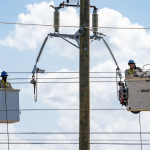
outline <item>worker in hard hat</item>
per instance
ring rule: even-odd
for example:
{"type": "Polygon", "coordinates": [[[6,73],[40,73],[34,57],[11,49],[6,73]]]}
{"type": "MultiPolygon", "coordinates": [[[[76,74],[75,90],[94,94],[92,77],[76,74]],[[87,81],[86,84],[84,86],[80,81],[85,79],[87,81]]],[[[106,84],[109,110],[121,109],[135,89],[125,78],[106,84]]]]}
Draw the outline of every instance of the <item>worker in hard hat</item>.
{"type": "Polygon", "coordinates": [[[1,74],[2,80],[0,82],[0,88],[11,89],[13,89],[10,83],[8,82],[7,81],[7,76],[8,76],[7,72],[3,71],[1,74]]]}
{"type": "Polygon", "coordinates": [[[129,60],[128,64],[130,68],[126,70],[125,71],[125,76],[134,75],[136,75],[137,74],[135,62],[133,60],[129,60]]]}

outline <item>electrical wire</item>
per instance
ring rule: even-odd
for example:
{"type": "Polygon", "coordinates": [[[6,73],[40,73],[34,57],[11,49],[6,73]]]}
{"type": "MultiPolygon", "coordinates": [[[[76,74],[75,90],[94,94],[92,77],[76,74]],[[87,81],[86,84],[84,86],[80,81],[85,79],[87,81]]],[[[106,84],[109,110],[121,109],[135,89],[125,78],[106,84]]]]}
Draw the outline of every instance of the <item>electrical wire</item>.
{"type": "Polygon", "coordinates": [[[141,128],[141,124],[140,113],[139,114],[139,120],[140,132],[140,136],[141,146],[141,150],[142,150],[142,141],[141,128]]]}
{"type": "MultiPolygon", "coordinates": [[[[74,111],[85,110],[98,111],[116,111],[125,110],[127,109],[122,109],[118,108],[120,109],[17,109],[9,110],[7,109],[7,111],[61,111],[59,110],[64,111],[74,111]]],[[[0,109],[0,111],[6,111],[6,110],[0,109]]]]}
{"type": "MultiPolygon", "coordinates": [[[[54,73],[58,74],[56,73],[78,73],[79,75],[79,72],[48,72],[40,73],[39,71],[38,75],[39,74],[52,73],[52,74],[54,73]]],[[[106,72],[100,71],[102,72],[88,72],[91,73],[117,73],[115,72],[108,72],[104,71],[106,72]]],[[[17,73],[15,74],[22,73],[27,73],[30,74],[28,73],[32,74],[32,72],[6,72],[9,73],[17,73]]],[[[122,72],[120,73],[124,73],[126,72],[122,72]]]]}
{"type": "MultiPolygon", "coordinates": [[[[44,83],[44,84],[48,83],[46,84],[51,83],[63,83],[61,84],[67,83],[71,83],[69,84],[74,83],[87,83],[87,81],[83,81],[85,82],[36,82],[41,84],[44,83]]],[[[29,82],[13,82],[10,84],[32,84],[29,82]]],[[[103,82],[110,82],[108,83],[113,82],[117,82],[115,81],[89,81],[94,83],[103,82]]],[[[134,81],[133,80],[133,82],[134,82],[134,81]]]]}
{"type": "MultiPolygon", "coordinates": [[[[66,142],[71,141],[79,141],[79,139],[10,139],[10,141],[68,141],[66,142]]],[[[113,139],[92,139],[89,141],[110,141],[117,142],[115,141],[119,142],[123,142],[125,141],[132,142],[137,142],[142,141],[140,140],[121,140],[115,139],[117,140],[113,139]]],[[[9,139],[0,139],[0,141],[6,141],[9,139]]],[[[150,140],[142,140],[143,141],[147,142],[150,141],[150,140]]]]}
{"type": "Polygon", "coordinates": [[[8,144],[8,150],[9,150],[9,134],[8,121],[8,117],[7,106],[6,93],[6,88],[4,84],[5,89],[4,87],[5,91],[5,104],[6,110],[5,109],[6,113],[7,126],[7,132],[8,144]]]}
{"type": "MultiPolygon", "coordinates": [[[[35,78],[38,79],[51,79],[56,80],[59,79],[57,80],[64,79],[79,79],[79,77],[69,77],[71,78],[67,77],[69,78],[35,78]]],[[[25,80],[30,79],[31,80],[33,78],[8,78],[8,80],[25,80]]],[[[89,78],[94,79],[101,78],[99,79],[104,78],[115,78],[116,80],[116,77],[89,77],[89,78]]],[[[117,78],[119,78],[118,76],[117,78]]]]}
{"type": "Polygon", "coordinates": [[[142,71],[143,71],[145,66],[150,65],[150,64],[147,64],[142,67],[142,71]]]}
{"type": "MultiPolygon", "coordinates": [[[[9,132],[9,134],[18,135],[50,135],[54,134],[52,135],[67,134],[72,134],[70,135],[79,134],[99,134],[112,135],[110,134],[115,135],[135,135],[139,134],[137,135],[142,134],[146,134],[144,135],[150,134],[150,132],[140,132],[142,133],[138,132],[9,132]]],[[[0,132],[1,135],[4,135],[8,133],[2,132],[0,132]]]]}
{"type": "MultiPolygon", "coordinates": [[[[42,24],[38,24],[28,23],[30,24],[26,23],[20,23],[6,22],[0,22],[0,24],[5,24],[14,25],[18,25],[33,26],[44,26],[51,27],[49,26],[53,27],[56,25],[50,25],[42,24]]],[[[142,30],[140,29],[149,30],[150,28],[138,28],[124,27],[83,27],[86,28],[90,28],[88,29],[97,28],[114,29],[128,29],[132,30],[135,29],[133,30],[137,29],[140,30],[138,29],[142,30]]],[[[78,26],[70,26],[60,25],[60,27],[68,27],[77,28],[81,28],[78,26]]]]}
{"type": "MultiPolygon", "coordinates": [[[[49,84],[58,83],[63,83],[61,84],[67,83],[71,83],[69,84],[74,83],[87,83],[87,81],[82,81],[84,82],[36,82],[41,84],[45,83],[43,84],[48,84],[51,83],[49,84]]],[[[116,81],[89,81],[92,83],[101,83],[99,82],[103,83],[101,82],[106,83],[116,83],[116,81]]],[[[32,84],[29,82],[13,82],[10,84],[32,84]]],[[[143,82],[143,80],[138,80],[140,81],[126,81],[129,82],[143,82]]],[[[149,83],[150,79],[148,79],[144,81],[148,81],[149,83]]]]}
{"type": "MultiPolygon", "coordinates": [[[[21,143],[22,142],[18,143],[8,143],[11,144],[23,144],[21,145],[26,144],[43,144],[47,145],[45,144],[52,145],[66,145],[64,144],[70,145],[71,144],[71,145],[75,144],[79,145],[80,144],[87,144],[100,145],[141,145],[141,143],[48,143],[49,142],[43,143],[23,143],[25,142],[21,143]]],[[[0,144],[9,144],[6,142],[0,142],[0,144]]],[[[143,145],[150,145],[150,143],[143,143],[143,145]]]]}

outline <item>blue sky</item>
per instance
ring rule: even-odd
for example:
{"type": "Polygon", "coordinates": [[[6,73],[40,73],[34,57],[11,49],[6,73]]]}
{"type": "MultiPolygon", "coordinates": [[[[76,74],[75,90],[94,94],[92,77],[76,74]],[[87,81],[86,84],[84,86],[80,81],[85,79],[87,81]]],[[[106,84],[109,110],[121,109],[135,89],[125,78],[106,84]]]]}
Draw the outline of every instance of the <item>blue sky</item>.
{"type": "MultiPolygon", "coordinates": [[[[4,70],[10,72],[14,72],[32,71],[39,50],[44,39],[49,32],[53,32],[53,27],[41,27],[6,25],[0,24],[0,49],[1,53],[0,66],[0,70],[4,70]]],[[[28,108],[39,109],[50,108],[79,108],[79,97],[78,84],[38,84],[38,102],[34,103],[33,92],[33,86],[29,84],[12,84],[14,88],[21,89],[20,96],[20,109],[28,108]]],[[[138,27],[149,27],[149,1],[131,0],[122,1],[116,0],[93,0],[90,4],[95,5],[99,8],[99,26],[138,27]]],[[[107,35],[106,39],[108,43],[113,51],[120,66],[123,72],[127,67],[128,69],[127,63],[129,59],[134,59],[141,68],[145,63],[149,63],[150,35],[148,30],[113,30],[99,29],[99,32],[103,32],[107,35]]],[[[59,111],[46,111],[26,112],[22,112],[20,122],[9,126],[9,130],[13,132],[28,132],[33,131],[44,132],[60,131],[69,132],[74,131],[78,132],[78,112],[73,111],[69,112],[59,111]]],[[[50,1],[32,0],[21,1],[17,0],[5,1],[1,3],[0,8],[0,22],[13,22],[34,23],[53,24],[53,10],[48,6],[54,2],[57,7],[61,1],[61,0],[50,1]]],[[[79,70],[79,50],[70,45],[61,39],[55,38],[49,38],[38,64],[38,67],[47,71],[71,71],[75,72],[79,70]]],[[[138,115],[134,115],[126,111],[114,111],[110,112],[106,111],[102,112],[96,111],[91,111],[91,131],[95,132],[100,131],[117,131],[135,131],[139,132],[138,115]]],[[[91,83],[91,108],[122,108],[119,103],[116,96],[116,85],[113,83],[91,83]]],[[[96,41],[91,44],[91,61],[90,68],[92,72],[105,71],[115,71],[116,67],[108,51],[102,41],[96,41]]],[[[78,25],[78,10],[73,8],[66,8],[61,10],[61,25],[78,25]]],[[[47,136],[43,135],[39,136],[20,136],[18,135],[11,138],[18,138],[23,139],[27,138],[72,139],[78,139],[78,135],[51,135],[47,136]]],[[[50,146],[35,146],[29,145],[29,147],[19,145],[17,146],[11,146],[11,150],[16,150],[16,148],[21,150],[30,149],[47,150],[50,146]]],[[[45,74],[38,77],[48,78],[78,77],[78,74],[45,74]]],[[[91,149],[100,148],[104,150],[108,149],[115,150],[125,150],[131,148],[127,146],[103,146],[97,145],[99,146],[91,146],[91,149]]],[[[141,112],[142,122],[142,131],[148,131],[149,118],[147,119],[148,112],[141,112]]],[[[16,74],[10,73],[8,78],[18,77],[31,78],[31,74],[19,73],[16,74]]],[[[60,149],[75,149],[79,146],[51,146],[51,150],[60,149]]],[[[60,33],[69,33],[74,34],[77,29],[71,28],[61,28],[60,33]]],[[[108,139],[129,139],[129,136],[106,136],[108,135],[102,137],[108,139]]],[[[114,74],[91,74],[92,77],[101,77],[103,76],[114,77],[114,74]]],[[[31,80],[9,80],[11,83],[16,82],[28,82],[31,80]]],[[[103,139],[98,135],[92,135],[92,139],[103,139]]],[[[1,125],[0,131],[6,131],[6,125],[1,125]]],[[[139,139],[139,135],[137,136],[130,136],[131,139],[139,139]]],[[[136,150],[140,149],[140,146],[134,146],[133,149],[136,150]]],[[[149,139],[149,136],[144,136],[145,139],[149,139]]],[[[68,80],[71,81],[79,81],[77,80],[68,80]]],[[[57,81],[54,78],[52,81],[57,81]]],[[[49,81],[47,80],[39,80],[42,81],[49,81]]],[[[0,149],[5,149],[5,146],[0,149]]]]}
{"type": "MultiPolygon", "coordinates": [[[[92,0],[90,4],[95,5],[100,9],[104,7],[111,8],[109,9],[114,9],[120,12],[123,16],[127,16],[133,24],[137,22],[145,27],[149,25],[148,19],[149,20],[148,16],[150,9],[149,11],[149,6],[150,2],[147,0],[144,1],[144,2],[140,0],[131,0],[133,1],[128,0],[124,1],[114,0],[115,1],[109,0],[104,0],[106,1],[98,0],[92,0]]],[[[1,4],[0,9],[0,13],[4,15],[0,15],[0,19],[3,21],[16,21],[17,15],[21,13],[25,13],[26,12],[25,5],[30,4],[39,3],[43,1],[39,0],[35,0],[37,1],[32,0],[28,0],[24,1],[15,0],[13,1],[5,1],[2,3],[1,4]],[[11,16],[10,14],[11,12],[11,16]]],[[[55,0],[55,4],[57,5],[63,1],[60,0],[55,0]]],[[[44,0],[47,2],[50,2],[48,1],[44,0]]]]}

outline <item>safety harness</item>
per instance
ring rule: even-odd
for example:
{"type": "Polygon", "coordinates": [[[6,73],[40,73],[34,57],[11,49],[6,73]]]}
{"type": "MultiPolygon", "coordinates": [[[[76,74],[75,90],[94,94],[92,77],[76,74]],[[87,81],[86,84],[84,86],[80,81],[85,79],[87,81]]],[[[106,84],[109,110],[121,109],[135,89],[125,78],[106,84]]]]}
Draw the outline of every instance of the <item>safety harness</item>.
{"type": "Polygon", "coordinates": [[[131,72],[131,69],[129,69],[129,73],[132,75],[135,70],[134,68],[131,72]]]}
{"type": "Polygon", "coordinates": [[[4,80],[1,80],[4,85],[5,88],[7,88],[7,83],[9,82],[4,82],[4,80]]]}

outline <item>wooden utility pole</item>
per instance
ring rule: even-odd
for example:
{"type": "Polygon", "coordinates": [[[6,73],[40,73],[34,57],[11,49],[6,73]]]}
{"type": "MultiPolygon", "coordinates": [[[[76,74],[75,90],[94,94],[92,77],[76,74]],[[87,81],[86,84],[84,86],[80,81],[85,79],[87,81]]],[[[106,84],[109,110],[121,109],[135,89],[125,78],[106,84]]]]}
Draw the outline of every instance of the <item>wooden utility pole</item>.
{"type": "MultiPolygon", "coordinates": [[[[90,62],[90,32],[88,28],[85,28],[85,34],[83,34],[80,38],[80,78],[80,86],[79,84],[80,92],[80,107],[79,132],[80,132],[79,137],[79,150],[90,150],[90,134],[87,133],[90,133],[90,87],[89,80],[90,62]]],[[[80,0],[80,26],[81,26],[86,23],[86,26],[89,27],[90,25],[90,0],[80,0]]]]}

